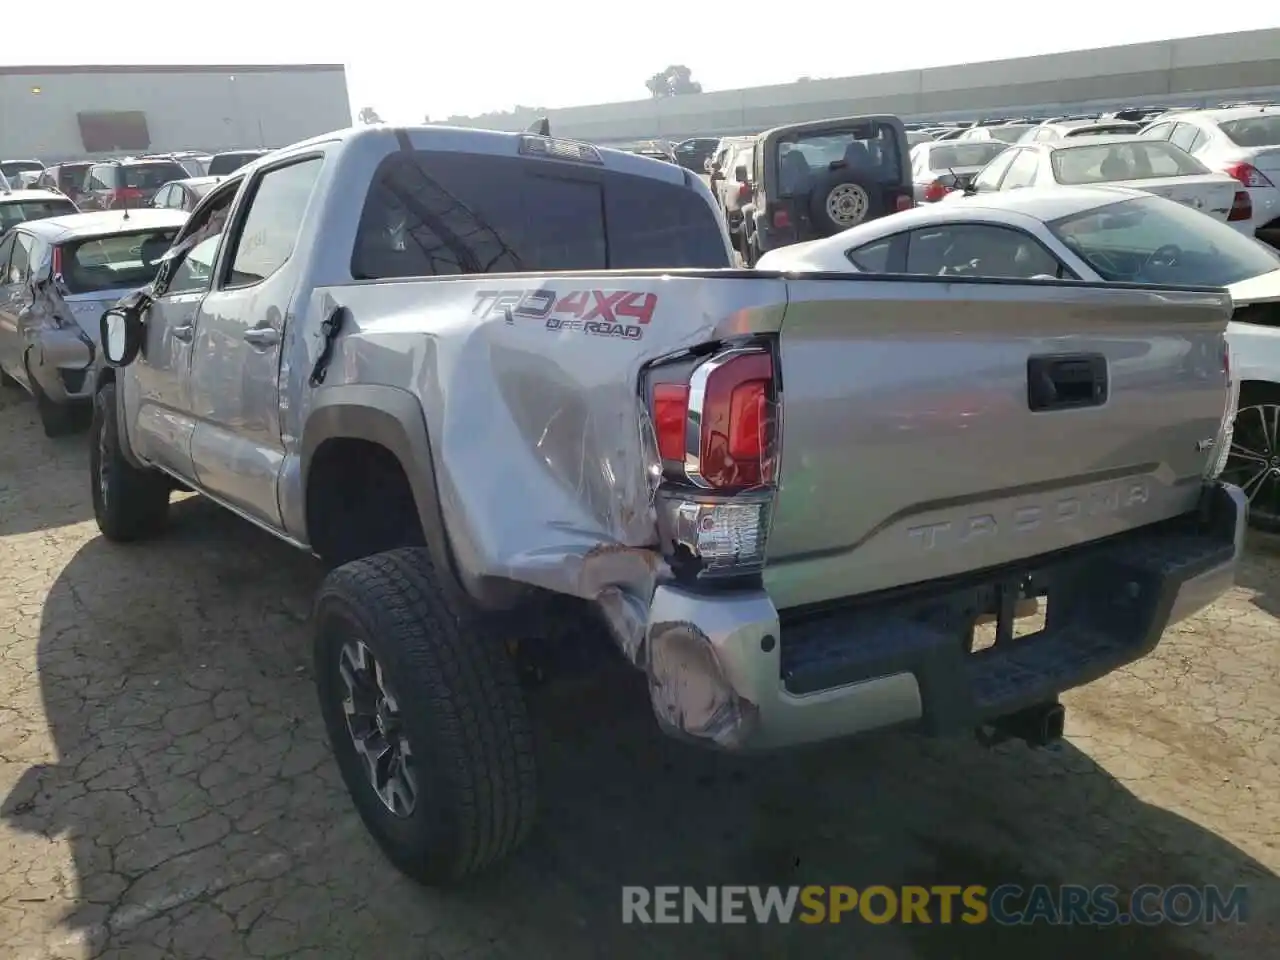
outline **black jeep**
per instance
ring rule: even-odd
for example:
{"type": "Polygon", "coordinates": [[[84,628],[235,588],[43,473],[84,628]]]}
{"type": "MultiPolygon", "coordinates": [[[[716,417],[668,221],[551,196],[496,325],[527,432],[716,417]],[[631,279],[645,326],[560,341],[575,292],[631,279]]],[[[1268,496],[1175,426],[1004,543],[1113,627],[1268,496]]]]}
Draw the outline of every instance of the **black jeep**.
{"type": "Polygon", "coordinates": [[[795,243],[829,236],[866,221],[913,207],[911,169],[906,131],[898,116],[874,115],[797,123],[768,130],[758,138],[753,171],[739,165],[733,172],[734,179],[749,186],[752,198],[743,208],[744,228],[739,235],[740,252],[746,264],[751,266],[766,251],[795,243]]]}

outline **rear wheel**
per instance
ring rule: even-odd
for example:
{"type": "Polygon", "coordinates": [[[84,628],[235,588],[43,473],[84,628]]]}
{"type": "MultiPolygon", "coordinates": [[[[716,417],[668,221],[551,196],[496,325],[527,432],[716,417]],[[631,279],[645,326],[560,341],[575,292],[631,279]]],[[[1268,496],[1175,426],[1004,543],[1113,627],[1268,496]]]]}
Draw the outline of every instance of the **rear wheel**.
{"type": "Polygon", "coordinates": [[[101,532],[110,541],[125,542],[143,539],[161,531],[167,518],[171,487],[167,477],[155,471],[135,467],[125,457],[121,449],[116,415],[115,384],[106,384],[95,394],[91,427],[90,460],[92,484],[91,492],[95,518],[101,532]]]}
{"type": "Polygon", "coordinates": [[[1271,533],[1280,533],[1280,392],[1273,391],[1264,396],[1243,396],[1235,420],[1230,454],[1221,479],[1241,487],[1249,499],[1249,524],[1256,529],[1271,533]]]}
{"type": "Polygon", "coordinates": [[[515,668],[500,644],[483,629],[480,619],[456,610],[439,588],[426,549],[412,548],[389,551],[345,564],[331,572],[322,585],[314,608],[315,666],[320,707],[339,769],[361,818],[392,864],[412,878],[427,885],[446,885],[480,871],[511,853],[526,837],[535,815],[535,779],[532,735],[515,668]]]}

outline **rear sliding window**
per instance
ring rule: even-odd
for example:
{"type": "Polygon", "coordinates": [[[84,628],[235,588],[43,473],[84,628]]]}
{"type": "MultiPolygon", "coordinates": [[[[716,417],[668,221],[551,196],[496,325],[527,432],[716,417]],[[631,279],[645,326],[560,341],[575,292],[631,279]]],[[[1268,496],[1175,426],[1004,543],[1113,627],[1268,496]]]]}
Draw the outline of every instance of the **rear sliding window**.
{"type": "Polygon", "coordinates": [[[362,279],[510,272],[644,268],[722,268],[730,265],[718,221],[702,196],[686,186],[579,165],[518,158],[432,151],[393,153],[380,165],[366,199],[352,257],[352,275],[362,279]]]}
{"type": "Polygon", "coordinates": [[[60,247],[59,256],[63,280],[69,293],[85,293],[116,288],[140,287],[153,280],[161,258],[171,245],[179,228],[171,227],[166,229],[106,236],[65,243],[60,247]]]}
{"type": "Polygon", "coordinates": [[[143,190],[156,189],[174,180],[185,179],[189,176],[185,169],[177,163],[166,162],[151,164],[133,164],[120,167],[122,181],[120,185],[125,188],[139,189],[143,190]]]}

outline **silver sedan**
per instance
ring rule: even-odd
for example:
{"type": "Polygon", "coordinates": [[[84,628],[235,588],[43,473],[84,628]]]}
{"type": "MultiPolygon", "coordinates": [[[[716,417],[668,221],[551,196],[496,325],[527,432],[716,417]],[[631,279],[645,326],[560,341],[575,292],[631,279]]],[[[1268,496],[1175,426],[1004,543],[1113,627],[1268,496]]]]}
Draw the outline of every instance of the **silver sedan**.
{"type": "Polygon", "coordinates": [[[940,282],[964,278],[993,278],[1034,283],[1105,282],[1177,284],[1227,288],[1236,308],[1227,332],[1234,379],[1241,392],[1224,478],[1241,485],[1250,497],[1250,521],[1258,528],[1280,533],[1280,253],[1222,223],[1168,199],[1128,188],[1091,186],[986,193],[962,203],[932,204],[860,225],[828,238],[789,246],[765,254],[755,267],[763,272],[880,273],[937,276],[940,282]]]}

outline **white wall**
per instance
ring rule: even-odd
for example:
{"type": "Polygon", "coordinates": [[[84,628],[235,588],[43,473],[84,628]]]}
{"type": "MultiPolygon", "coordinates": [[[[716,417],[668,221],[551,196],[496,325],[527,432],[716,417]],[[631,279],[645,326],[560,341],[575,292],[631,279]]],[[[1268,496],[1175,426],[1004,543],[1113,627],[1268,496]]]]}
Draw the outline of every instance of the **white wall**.
{"type": "Polygon", "coordinates": [[[142,111],[147,117],[152,151],[285,145],[352,124],[344,69],[340,67],[271,68],[241,67],[183,68],[110,68],[109,72],[88,72],[94,68],[70,68],[79,72],[22,72],[41,68],[0,68],[0,158],[37,157],[48,162],[85,155],[76,114],[82,111],[142,111]]]}

